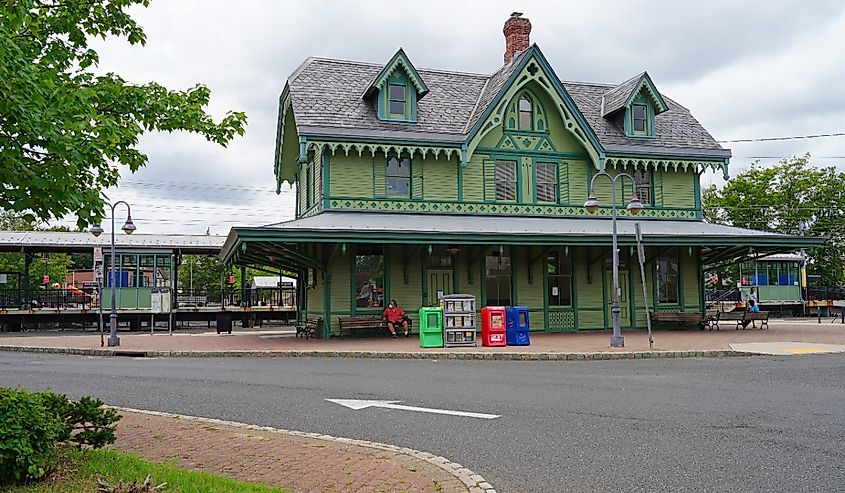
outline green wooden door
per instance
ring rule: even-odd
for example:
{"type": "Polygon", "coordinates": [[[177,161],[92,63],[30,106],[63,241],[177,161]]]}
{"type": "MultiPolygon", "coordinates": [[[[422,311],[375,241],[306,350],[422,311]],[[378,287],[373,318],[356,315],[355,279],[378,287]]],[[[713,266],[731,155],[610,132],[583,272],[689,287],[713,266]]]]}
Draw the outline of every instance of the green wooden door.
{"type": "MultiPolygon", "coordinates": [[[[622,327],[631,327],[631,294],[629,288],[629,272],[620,268],[619,273],[620,295],[620,309],[621,307],[620,323],[622,327]]],[[[609,326],[612,327],[612,314],[611,310],[613,302],[613,277],[612,270],[608,270],[606,278],[606,294],[607,304],[606,308],[607,312],[607,318],[609,326]]]]}
{"type": "Polygon", "coordinates": [[[439,303],[439,296],[453,294],[453,288],[452,269],[429,269],[427,273],[428,277],[428,302],[429,306],[437,306],[439,303]]]}

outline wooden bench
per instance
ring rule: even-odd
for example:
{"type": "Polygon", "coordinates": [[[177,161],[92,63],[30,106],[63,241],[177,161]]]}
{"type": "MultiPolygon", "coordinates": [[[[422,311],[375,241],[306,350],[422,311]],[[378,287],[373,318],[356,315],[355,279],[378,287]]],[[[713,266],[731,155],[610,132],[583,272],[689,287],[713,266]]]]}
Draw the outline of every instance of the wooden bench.
{"type": "MultiPolygon", "coordinates": [[[[383,330],[388,330],[387,321],[378,316],[352,316],[348,317],[338,317],[339,337],[342,338],[344,334],[349,335],[354,332],[361,331],[380,332],[383,330]]],[[[408,317],[408,330],[412,334],[412,322],[408,317]]],[[[397,334],[401,333],[401,327],[395,327],[397,334]]]]}
{"type": "Polygon", "coordinates": [[[720,330],[720,324],[723,322],[735,323],[735,330],[745,329],[750,322],[757,321],[761,322],[761,329],[768,329],[768,320],[769,316],[767,311],[753,312],[742,310],[737,310],[729,312],[720,312],[714,325],[716,331],[720,330]]]}
{"type": "Polygon", "coordinates": [[[712,310],[708,309],[705,313],[702,323],[704,328],[706,328],[711,331],[717,321],[720,312],[717,310],[712,310]]]}
{"type": "Polygon", "coordinates": [[[183,307],[201,307],[207,305],[207,296],[195,295],[178,295],[177,300],[178,306],[183,307]]]}
{"type": "Polygon", "coordinates": [[[700,326],[704,318],[702,313],[696,312],[664,311],[651,311],[651,320],[653,325],[672,325],[676,327],[696,326],[700,326]]]}
{"type": "Polygon", "coordinates": [[[315,337],[315,333],[319,330],[322,330],[322,317],[307,317],[303,322],[297,323],[296,328],[296,337],[303,335],[306,339],[306,340],[310,337],[315,337]]]}

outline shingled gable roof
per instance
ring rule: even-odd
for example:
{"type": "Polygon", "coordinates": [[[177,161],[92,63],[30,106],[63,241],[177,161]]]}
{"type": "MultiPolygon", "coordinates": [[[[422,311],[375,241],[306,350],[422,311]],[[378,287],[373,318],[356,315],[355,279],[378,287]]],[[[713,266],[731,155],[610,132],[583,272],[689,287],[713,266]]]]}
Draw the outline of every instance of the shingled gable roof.
{"type": "Polygon", "coordinates": [[[666,102],[653,83],[648,73],[644,71],[619,85],[609,90],[603,95],[602,108],[602,116],[606,117],[626,107],[644,85],[648,88],[648,92],[655,104],[655,114],[660,114],[668,109],[666,102]]]}
{"type": "Polygon", "coordinates": [[[429,90],[424,80],[419,74],[401,46],[391,59],[375,77],[371,82],[362,96],[363,99],[368,99],[374,95],[393,70],[397,63],[404,67],[413,85],[416,87],[418,100],[427,94],[429,90]]]}
{"type": "MultiPolygon", "coordinates": [[[[309,138],[390,140],[408,142],[423,142],[457,146],[465,142],[469,133],[501,93],[525,57],[533,52],[529,49],[519,54],[509,63],[490,75],[428,69],[416,69],[430,91],[417,105],[417,123],[384,122],[378,119],[374,105],[360,97],[384,69],[384,65],[353,61],[309,57],[289,78],[285,90],[290,97],[298,134],[309,138]]],[[[602,102],[604,95],[622,85],[559,81],[605,151],[610,152],[724,159],[730,157],[730,151],[722,148],[691,114],[687,109],[668,98],[663,97],[668,109],[655,117],[656,137],[645,140],[627,137],[621,127],[603,115],[602,102]]]]}

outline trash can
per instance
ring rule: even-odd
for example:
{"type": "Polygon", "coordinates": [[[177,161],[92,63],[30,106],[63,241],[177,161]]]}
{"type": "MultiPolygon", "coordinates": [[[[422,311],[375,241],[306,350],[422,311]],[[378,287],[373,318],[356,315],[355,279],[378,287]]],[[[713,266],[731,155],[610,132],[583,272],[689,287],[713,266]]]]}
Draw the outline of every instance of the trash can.
{"type": "Polygon", "coordinates": [[[530,345],[530,341],[529,332],[530,328],[528,307],[524,306],[513,306],[507,308],[507,329],[506,333],[507,345],[521,346],[530,345]]]}
{"type": "Polygon", "coordinates": [[[232,316],[231,312],[218,312],[216,315],[216,330],[217,334],[221,334],[223,332],[232,333],[232,316]]]}
{"type": "Polygon", "coordinates": [[[502,306],[489,306],[482,308],[481,314],[482,322],[482,346],[491,347],[495,347],[506,346],[506,309],[502,306]]]}
{"type": "Polygon", "coordinates": [[[438,348],[443,347],[443,310],[439,307],[423,307],[419,309],[420,337],[420,348],[438,348]]]}

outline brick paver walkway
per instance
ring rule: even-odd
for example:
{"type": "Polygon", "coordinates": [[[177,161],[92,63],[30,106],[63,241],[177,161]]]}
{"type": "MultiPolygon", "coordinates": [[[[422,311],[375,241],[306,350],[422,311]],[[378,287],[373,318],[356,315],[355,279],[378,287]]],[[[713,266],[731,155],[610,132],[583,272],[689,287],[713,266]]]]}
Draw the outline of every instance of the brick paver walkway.
{"type": "Polygon", "coordinates": [[[203,470],[244,481],[263,483],[284,488],[295,493],[381,492],[385,493],[416,492],[466,493],[468,489],[459,479],[434,465],[406,454],[379,450],[362,446],[295,436],[275,432],[254,430],[122,411],[123,419],[118,423],[115,449],[157,462],[175,461],[183,467],[203,470]]]}
{"type": "MultiPolygon", "coordinates": [[[[609,348],[609,332],[605,331],[558,334],[532,333],[530,346],[510,346],[506,348],[456,348],[420,349],[416,337],[393,339],[383,337],[321,340],[296,338],[290,333],[236,329],[232,335],[220,335],[210,332],[175,333],[172,337],[161,332],[154,335],[121,333],[121,349],[144,351],[233,351],[252,350],[352,352],[360,351],[439,352],[493,352],[505,350],[509,352],[564,352],[637,351],[648,350],[647,336],[645,330],[623,331],[625,348],[609,348]]],[[[728,350],[731,343],[766,342],[803,342],[837,344],[845,344],[845,326],[839,323],[831,324],[827,318],[820,325],[813,319],[771,320],[769,330],[735,330],[729,327],[717,332],[692,330],[681,331],[661,330],[655,332],[655,349],[668,351],[707,350],[728,350]]],[[[0,346],[24,346],[82,348],[100,348],[100,338],[97,333],[52,332],[0,333],[0,346]]]]}

